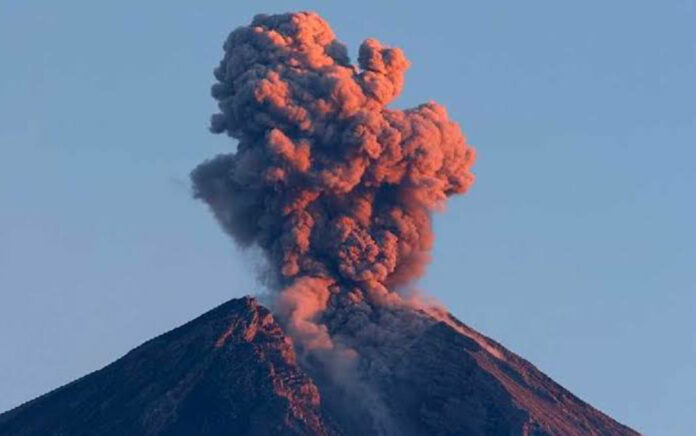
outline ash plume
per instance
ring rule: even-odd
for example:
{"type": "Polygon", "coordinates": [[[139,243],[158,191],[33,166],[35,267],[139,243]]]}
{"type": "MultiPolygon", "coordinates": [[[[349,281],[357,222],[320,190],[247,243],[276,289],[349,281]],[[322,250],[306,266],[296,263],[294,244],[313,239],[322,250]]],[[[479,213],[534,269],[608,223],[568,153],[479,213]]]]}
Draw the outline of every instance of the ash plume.
{"type": "MultiPolygon", "coordinates": [[[[249,25],[233,30],[224,44],[224,56],[216,70],[212,92],[220,111],[211,118],[211,132],[224,133],[237,140],[236,150],[200,164],[192,173],[194,196],[206,202],[226,232],[242,246],[260,246],[271,266],[274,309],[299,348],[311,351],[333,350],[322,355],[325,368],[343,367],[357,355],[369,361],[370,373],[383,366],[380,348],[397,346],[427,321],[413,314],[405,316],[402,309],[417,306],[399,290],[423,273],[433,242],[431,214],[441,208],[449,196],[465,192],[475,179],[470,170],[476,156],[456,123],[449,119],[445,108],[432,101],[404,111],[386,107],[400,94],[409,64],[402,51],[369,38],[360,45],[357,65],[350,63],[345,46],[338,42],[327,22],[314,13],[303,12],[279,15],[257,15],[249,25]]],[[[356,369],[331,372],[349,380],[354,392],[359,380],[369,385],[369,373],[356,369]]],[[[388,417],[375,417],[381,433],[390,433],[388,417]]]]}
{"type": "Polygon", "coordinates": [[[273,278],[281,295],[282,307],[298,332],[303,332],[322,346],[322,330],[308,331],[305,322],[322,315],[333,295],[340,294],[357,303],[366,299],[372,304],[387,305],[400,301],[397,288],[422,274],[433,242],[430,215],[451,195],[465,192],[474,179],[470,169],[475,157],[456,123],[450,120],[444,107],[432,102],[402,111],[385,107],[400,93],[409,64],[402,51],[369,38],[360,47],[357,67],[349,62],[346,47],[337,41],[329,25],[316,14],[307,12],[278,15],[257,15],[250,25],[233,30],[224,44],[224,57],[215,72],[216,82],[211,91],[221,111],[212,117],[211,131],[226,134],[238,140],[236,152],[217,157],[200,165],[192,174],[195,196],[207,202],[224,229],[242,246],[257,244],[266,254],[277,276],[273,278]]]}

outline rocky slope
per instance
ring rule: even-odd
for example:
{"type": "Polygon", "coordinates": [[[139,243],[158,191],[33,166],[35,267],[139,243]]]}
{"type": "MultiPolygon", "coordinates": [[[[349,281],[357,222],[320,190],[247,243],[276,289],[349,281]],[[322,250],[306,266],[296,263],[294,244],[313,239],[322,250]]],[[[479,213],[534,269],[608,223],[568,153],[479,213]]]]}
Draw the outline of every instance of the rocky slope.
{"type": "Polygon", "coordinates": [[[412,434],[467,435],[552,435],[556,436],[621,435],[638,435],[634,430],[620,424],[582,401],[554,382],[529,363],[455,320],[454,327],[443,323],[434,324],[427,332],[417,339],[398,361],[384,385],[385,398],[391,402],[391,408],[400,412],[399,418],[410,423],[406,426],[415,430],[412,434]]]}
{"type": "Polygon", "coordinates": [[[334,433],[321,417],[318,390],[311,380],[298,368],[291,345],[269,312],[250,298],[231,301],[176,329],[145,343],[110,365],[0,416],[0,436],[33,435],[181,435],[270,434],[321,435],[334,433]]]}
{"type": "MultiPolygon", "coordinates": [[[[193,321],[148,342],[108,366],[0,416],[0,436],[67,435],[334,435],[375,434],[373,424],[349,396],[321,372],[299,368],[294,349],[268,310],[249,297],[227,302],[193,321]]],[[[389,426],[381,427],[381,433],[405,435],[638,435],[635,431],[621,425],[572,395],[525,361],[446,314],[437,320],[425,314],[417,315],[429,319],[417,336],[389,350],[365,379],[389,419],[389,426]]]]}

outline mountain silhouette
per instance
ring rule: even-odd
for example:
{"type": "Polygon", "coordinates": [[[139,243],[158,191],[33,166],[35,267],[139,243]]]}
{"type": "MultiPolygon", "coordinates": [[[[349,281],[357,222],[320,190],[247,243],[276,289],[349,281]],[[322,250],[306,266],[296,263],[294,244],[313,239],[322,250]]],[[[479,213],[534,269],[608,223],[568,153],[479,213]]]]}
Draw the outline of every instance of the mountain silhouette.
{"type": "Polygon", "coordinates": [[[163,435],[354,435],[359,434],[438,435],[519,435],[532,436],[639,435],[574,396],[526,361],[446,314],[447,320],[434,320],[416,337],[398,347],[398,355],[389,356],[378,376],[370,379],[370,387],[381,399],[383,407],[390,417],[390,428],[375,429],[371,420],[360,408],[327,378],[301,364],[290,340],[268,310],[250,296],[229,301],[190,322],[145,343],[106,367],[0,415],[0,436],[163,435]]]}

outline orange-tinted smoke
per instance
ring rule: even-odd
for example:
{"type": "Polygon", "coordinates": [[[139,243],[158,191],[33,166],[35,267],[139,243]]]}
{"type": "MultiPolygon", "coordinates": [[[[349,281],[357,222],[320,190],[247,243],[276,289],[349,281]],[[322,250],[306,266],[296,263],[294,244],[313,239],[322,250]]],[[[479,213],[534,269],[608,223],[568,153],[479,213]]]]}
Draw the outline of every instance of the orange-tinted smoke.
{"type": "Polygon", "coordinates": [[[327,308],[329,296],[329,288],[331,284],[330,280],[313,277],[302,277],[285,289],[280,295],[276,304],[279,314],[286,322],[286,328],[291,337],[295,338],[306,347],[312,349],[333,349],[333,343],[325,326],[313,321],[317,316],[327,308]]]}
{"type": "MultiPolygon", "coordinates": [[[[385,107],[400,93],[409,64],[401,50],[384,46],[370,38],[360,46],[357,66],[350,63],[345,46],[338,42],[328,24],[314,12],[255,17],[250,25],[233,30],[224,45],[224,57],[215,72],[217,82],[211,89],[220,111],[212,117],[211,131],[226,134],[238,140],[236,151],[204,162],[192,174],[196,196],[207,202],[226,231],[243,245],[255,244],[262,248],[275,268],[279,289],[286,289],[281,297],[287,316],[298,331],[313,330],[301,322],[320,316],[333,292],[369,300],[374,304],[387,304],[398,297],[393,290],[423,273],[433,241],[430,214],[451,195],[465,192],[474,179],[470,169],[474,161],[474,150],[467,145],[458,125],[449,119],[445,108],[432,102],[402,111],[385,107]],[[307,301],[311,308],[299,308],[297,301],[307,301]]],[[[326,344],[321,329],[308,333],[311,343],[326,344]]]]}

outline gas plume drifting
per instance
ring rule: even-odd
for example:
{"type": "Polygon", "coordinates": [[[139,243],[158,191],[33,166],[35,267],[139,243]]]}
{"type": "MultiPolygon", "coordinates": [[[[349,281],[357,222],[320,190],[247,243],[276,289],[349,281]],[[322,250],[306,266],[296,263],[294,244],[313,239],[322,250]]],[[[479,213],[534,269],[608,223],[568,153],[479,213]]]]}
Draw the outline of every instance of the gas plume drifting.
{"type": "Polygon", "coordinates": [[[338,42],[328,24],[316,14],[307,12],[278,15],[257,15],[250,25],[233,30],[224,44],[224,57],[215,72],[217,81],[211,89],[220,111],[212,117],[211,131],[226,134],[238,141],[236,150],[203,163],[191,173],[195,196],[208,204],[223,227],[241,246],[257,245],[264,251],[272,267],[276,299],[276,311],[297,343],[308,349],[332,349],[338,336],[330,320],[370,318],[375,325],[384,326],[384,321],[374,322],[374,308],[386,308],[380,317],[388,319],[387,310],[412,304],[398,292],[402,286],[422,274],[433,243],[430,215],[451,195],[465,192],[473,181],[474,150],[467,145],[458,125],[449,119],[444,107],[432,102],[402,111],[386,107],[401,91],[409,64],[402,51],[369,38],[360,46],[357,66],[350,63],[345,46],[338,42]]]}

